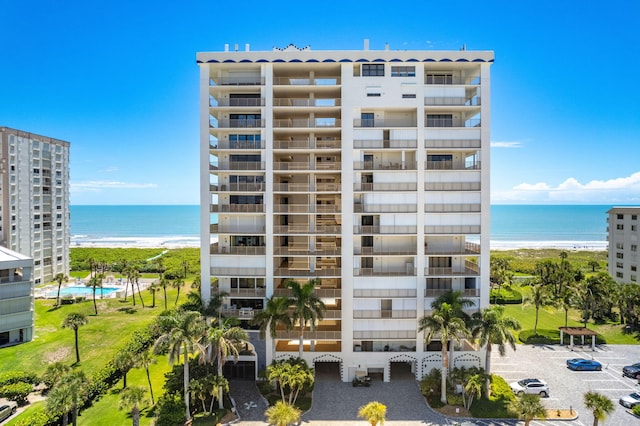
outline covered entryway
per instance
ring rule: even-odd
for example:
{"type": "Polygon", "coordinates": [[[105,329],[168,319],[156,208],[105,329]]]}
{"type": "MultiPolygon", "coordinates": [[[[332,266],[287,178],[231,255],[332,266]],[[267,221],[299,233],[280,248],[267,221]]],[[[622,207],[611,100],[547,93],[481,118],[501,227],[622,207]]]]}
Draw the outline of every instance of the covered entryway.
{"type": "Polygon", "coordinates": [[[594,352],[595,350],[595,344],[596,340],[597,332],[590,330],[585,327],[560,327],[560,344],[563,345],[565,332],[570,336],[570,340],[569,347],[571,351],[573,351],[574,345],[574,337],[581,337],[581,345],[584,346],[585,344],[585,336],[591,336],[591,347],[594,352]]]}
{"type": "Polygon", "coordinates": [[[255,361],[238,361],[236,364],[232,361],[228,361],[223,367],[223,375],[228,379],[255,380],[255,361]]]}
{"type": "Polygon", "coordinates": [[[417,360],[409,355],[403,354],[394,357],[389,360],[387,370],[389,375],[387,380],[416,380],[416,376],[417,360]]]}
{"type": "Polygon", "coordinates": [[[339,357],[331,355],[323,355],[313,360],[313,367],[315,371],[315,380],[332,381],[342,381],[342,361],[339,357]]]}

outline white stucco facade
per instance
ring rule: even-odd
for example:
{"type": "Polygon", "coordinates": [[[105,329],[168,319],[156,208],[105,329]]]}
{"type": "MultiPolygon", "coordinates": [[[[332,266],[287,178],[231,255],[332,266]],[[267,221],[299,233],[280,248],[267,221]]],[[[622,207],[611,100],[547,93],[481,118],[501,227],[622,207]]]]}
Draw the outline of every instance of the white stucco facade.
{"type": "Polygon", "coordinates": [[[608,216],[607,220],[608,224],[608,271],[617,283],[638,283],[640,260],[639,250],[640,244],[640,207],[613,207],[607,212],[608,216]]]}
{"type": "MultiPolygon", "coordinates": [[[[449,290],[458,290],[475,303],[470,312],[489,306],[489,218],[490,70],[494,57],[492,51],[316,51],[291,47],[269,51],[202,52],[196,56],[200,68],[202,296],[207,301],[217,290],[229,293],[224,305],[229,315],[249,317],[263,307],[265,297],[288,295],[284,280],[321,280],[315,291],[329,307],[315,331],[305,331],[304,358],[310,363],[339,362],[342,380],[350,380],[358,369],[383,373],[385,380],[392,379],[392,363],[409,364],[417,379],[440,364],[440,351],[423,343],[424,336],[417,331],[418,319],[430,313],[432,301],[449,290]],[[204,285],[216,278],[214,286],[204,285]]],[[[274,359],[298,355],[298,333],[280,330],[276,339],[267,339],[262,366],[274,359]]],[[[453,366],[482,365],[484,352],[467,341],[454,355],[453,366]]]]}
{"type": "Polygon", "coordinates": [[[33,271],[33,259],[0,246],[0,346],[17,344],[33,340],[34,318],[33,271]]]}

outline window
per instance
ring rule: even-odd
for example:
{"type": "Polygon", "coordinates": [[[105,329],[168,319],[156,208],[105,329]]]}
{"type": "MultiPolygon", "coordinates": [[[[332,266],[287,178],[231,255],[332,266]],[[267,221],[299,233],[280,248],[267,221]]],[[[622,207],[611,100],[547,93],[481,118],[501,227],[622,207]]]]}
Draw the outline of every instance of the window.
{"type": "Polygon", "coordinates": [[[453,118],[452,114],[427,114],[427,127],[453,127],[453,118]]]}
{"type": "Polygon", "coordinates": [[[636,275],[631,275],[630,277],[630,281],[635,282],[637,281],[637,279],[636,275]]]}
{"type": "Polygon", "coordinates": [[[616,227],[617,230],[624,230],[624,225],[622,224],[617,224],[616,227]]]}
{"type": "Polygon", "coordinates": [[[617,244],[616,242],[616,249],[618,249],[622,250],[623,248],[623,243],[618,242],[617,244]]]}
{"type": "Polygon", "coordinates": [[[620,269],[622,269],[624,266],[622,262],[616,262],[616,267],[620,269]]]}
{"type": "Polygon", "coordinates": [[[632,244],[630,249],[632,253],[633,252],[636,252],[637,250],[637,245],[633,244],[632,244]]]}
{"type": "Polygon", "coordinates": [[[374,127],[374,113],[361,113],[361,127],[374,127]]]}
{"type": "Polygon", "coordinates": [[[413,66],[392,66],[391,71],[391,76],[394,77],[414,77],[415,75],[415,67],[413,66]]]}
{"type": "Polygon", "coordinates": [[[235,149],[261,149],[261,134],[231,134],[229,136],[230,148],[235,149]]]}
{"type": "Polygon", "coordinates": [[[623,277],[623,273],[621,272],[617,272],[616,275],[616,277],[622,279],[623,277]]]}
{"type": "Polygon", "coordinates": [[[231,127],[249,127],[247,128],[256,127],[260,127],[261,121],[261,114],[230,114],[231,123],[231,127]]]}
{"type": "Polygon", "coordinates": [[[637,271],[637,267],[634,265],[633,264],[630,268],[630,269],[632,272],[636,272],[637,271]]]}
{"type": "Polygon", "coordinates": [[[635,220],[633,221],[637,220],[637,215],[631,215],[631,220],[635,220]]]}
{"type": "Polygon", "coordinates": [[[452,154],[439,154],[435,155],[427,155],[427,169],[444,169],[451,170],[453,166],[452,161],[452,154]]]}
{"type": "Polygon", "coordinates": [[[616,258],[621,259],[623,259],[624,258],[623,253],[616,253],[616,258]]]}
{"type": "Polygon", "coordinates": [[[617,214],[616,216],[618,220],[621,220],[625,217],[621,214],[617,214]]]}
{"type": "Polygon", "coordinates": [[[637,225],[631,225],[631,231],[634,232],[637,230],[637,225]]]}
{"type": "Polygon", "coordinates": [[[430,73],[426,75],[426,84],[449,84],[449,85],[453,84],[453,75],[450,73],[430,73]]]}
{"type": "Polygon", "coordinates": [[[382,91],[381,87],[377,86],[370,86],[366,88],[366,92],[368,97],[380,97],[381,95],[381,91],[382,91]]]}
{"type": "Polygon", "coordinates": [[[384,64],[363,64],[362,67],[362,76],[384,76],[384,64]]]}

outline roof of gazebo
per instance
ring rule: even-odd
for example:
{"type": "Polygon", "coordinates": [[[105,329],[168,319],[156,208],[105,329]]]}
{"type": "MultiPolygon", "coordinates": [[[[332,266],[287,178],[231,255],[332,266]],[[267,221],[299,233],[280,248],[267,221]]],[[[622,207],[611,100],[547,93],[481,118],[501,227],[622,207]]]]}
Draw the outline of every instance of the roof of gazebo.
{"type": "Polygon", "coordinates": [[[559,330],[568,334],[572,336],[596,336],[597,332],[589,329],[585,327],[560,327],[559,330]]]}

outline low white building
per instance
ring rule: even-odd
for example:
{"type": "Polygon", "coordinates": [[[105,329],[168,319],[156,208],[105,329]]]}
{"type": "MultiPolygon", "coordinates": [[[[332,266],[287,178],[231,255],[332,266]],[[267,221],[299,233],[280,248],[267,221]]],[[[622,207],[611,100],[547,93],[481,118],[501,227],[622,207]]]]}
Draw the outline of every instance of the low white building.
{"type": "Polygon", "coordinates": [[[0,346],[9,345],[31,341],[33,337],[34,321],[33,272],[34,266],[33,259],[0,246],[0,346]]]}

